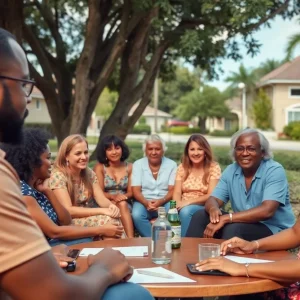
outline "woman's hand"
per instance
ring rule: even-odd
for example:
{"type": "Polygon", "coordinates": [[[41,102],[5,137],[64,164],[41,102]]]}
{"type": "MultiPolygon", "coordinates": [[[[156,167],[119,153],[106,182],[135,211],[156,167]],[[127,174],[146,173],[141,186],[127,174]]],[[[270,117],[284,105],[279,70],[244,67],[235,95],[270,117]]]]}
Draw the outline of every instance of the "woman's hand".
{"type": "Polygon", "coordinates": [[[120,212],[119,208],[115,205],[114,204],[110,204],[108,208],[111,213],[110,216],[114,218],[119,218],[120,216],[120,212]]]}
{"type": "Polygon", "coordinates": [[[180,201],[177,203],[176,204],[177,210],[179,211],[184,207],[190,205],[189,201],[187,200],[183,200],[185,201],[180,201]]]}
{"type": "Polygon", "coordinates": [[[250,242],[237,237],[235,237],[226,241],[221,244],[221,253],[222,255],[226,255],[227,252],[230,252],[238,254],[248,254],[253,253],[256,249],[257,251],[258,246],[257,242],[253,241],[250,242]]]}
{"type": "Polygon", "coordinates": [[[102,229],[104,229],[105,233],[103,235],[103,231],[102,231],[102,235],[106,237],[108,237],[121,238],[124,232],[124,230],[123,226],[117,225],[105,224],[107,225],[102,226],[102,229]]]}
{"type": "Polygon", "coordinates": [[[34,187],[37,190],[42,193],[44,193],[49,190],[50,190],[49,185],[49,178],[48,178],[44,180],[39,179],[35,182],[34,187]]]}
{"type": "Polygon", "coordinates": [[[240,264],[227,259],[223,257],[219,257],[215,258],[210,258],[206,260],[200,262],[195,265],[195,266],[198,271],[217,270],[227,273],[232,276],[246,276],[247,272],[246,273],[246,268],[244,264],[240,264]]]}
{"type": "Polygon", "coordinates": [[[115,203],[116,202],[127,201],[128,199],[126,195],[124,194],[116,194],[114,198],[115,203]]]}
{"type": "Polygon", "coordinates": [[[209,211],[210,221],[213,224],[218,223],[220,221],[220,217],[222,214],[221,210],[217,207],[213,206],[214,207],[211,207],[209,211]]]}

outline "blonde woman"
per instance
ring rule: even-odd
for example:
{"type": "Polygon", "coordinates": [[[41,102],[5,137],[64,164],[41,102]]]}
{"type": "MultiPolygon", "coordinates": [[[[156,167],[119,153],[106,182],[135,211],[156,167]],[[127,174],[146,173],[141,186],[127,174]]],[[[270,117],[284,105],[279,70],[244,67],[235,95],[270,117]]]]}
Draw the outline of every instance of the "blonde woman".
{"type": "Polygon", "coordinates": [[[119,218],[120,214],[119,209],[106,198],[103,193],[98,182],[96,174],[88,167],[89,157],[88,148],[88,144],[85,138],[79,134],[75,134],[67,137],[62,143],[58,152],[51,175],[49,184],[55,195],[69,212],[72,218],[72,223],[76,225],[87,227],[101,226],[105,226],[107,230],[102,237],[112,237],[119,238],[124,235],[124,230],[119,218]]]}

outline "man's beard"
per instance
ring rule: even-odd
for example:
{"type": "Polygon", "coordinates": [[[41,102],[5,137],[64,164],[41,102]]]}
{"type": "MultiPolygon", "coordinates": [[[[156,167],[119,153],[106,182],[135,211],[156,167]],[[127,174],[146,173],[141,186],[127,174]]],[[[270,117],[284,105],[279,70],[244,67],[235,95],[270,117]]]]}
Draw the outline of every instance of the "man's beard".
{"type": "Polygon", "coordinates": [[[17,144],[21,144],[23,140],[23,136],[22,129],[24,121],[28,114],[28,110],[26,109],[25,113],[23,118],[21,118],[13,106],[10,94],[9,89],[5,83],[3,83],[3,98],[2,105],[0,108],[0,124],[1,142],[15,145],[17,144]]]}

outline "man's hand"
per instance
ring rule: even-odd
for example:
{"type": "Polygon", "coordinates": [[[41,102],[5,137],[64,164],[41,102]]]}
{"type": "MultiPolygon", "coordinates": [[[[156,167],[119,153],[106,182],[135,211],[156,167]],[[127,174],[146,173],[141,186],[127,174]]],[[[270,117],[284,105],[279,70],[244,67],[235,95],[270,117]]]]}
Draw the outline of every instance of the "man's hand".
{"type": "Polygon", "coordinates": [[[206,238],[213,238],[214,234],[222,228],[225,224],[225,223],[221,218],[218,223],[212,224],[214,223],[209,223],[206,228],[204,232],[204,233],[203,237],[206,238]]]}
{"type": "Polygon", "coordinates": [[[212,207],[211,207],[209,211],[210,221],[213,224],[218,223],[220,221],[220,217],[222,214],[221,210],[218,207],[214,206],[212,207]]]}
{"type": "Polygon", "coordinates": [[[51,250],[57,262],[61,268],[67,267],[68,262],[75,260],[67,256],[69,249],[67,246],[62,244],[63,245],[58,245],[51,248],[51,250]]]}
{"type": "Polygon", "coordinates": [[[246,276],[247,273],[244,264],[240,264],[227,259],[223,257],[218,257],[216,258],[210,258],[206,260],[200,262],[195,265],[198,271],[217,270],[230,274],[232,276],[246,276]]]}
{"type": "Polygon", "coordinates": [[[250,242],[237,237],[235,237],[226,241],[221,244],[221,253],[222,255],[226,255],[227,252],[230,252],[238,254],[248,254],[253,253],[256,249],[257,251],[258,246],[257,242],[253,241],[250,242]]]}
{"type": "Polygon", "coordinates": [[[87,260],[89,266],[93,265],[97,265],[106,269],[107,273],[111,276],[110,280],[112,285],[113,284],[123,281],[128,281],[131,277],[133,273],[133,268],[129,264],[124,255],[120,252],[109,248],[105,248],[99,253],[95,255],[89,255],[87,260]]]}

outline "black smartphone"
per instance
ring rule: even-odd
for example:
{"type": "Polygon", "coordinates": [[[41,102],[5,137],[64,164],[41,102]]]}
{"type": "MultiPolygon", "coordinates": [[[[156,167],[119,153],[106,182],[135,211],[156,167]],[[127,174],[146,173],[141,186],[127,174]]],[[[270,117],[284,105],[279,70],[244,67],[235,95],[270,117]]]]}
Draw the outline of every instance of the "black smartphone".
{"type": "Polygon", "coordinates": [[[230,276],[230,275],[224,272],[216,270],[200,271],[197,270],[195,266],[195,264],[187,264],[187,267],[190,273],[195,274],[201,275],[205,275],[222,276],[230,276]]]}
{"type": "Polygon", "coordinates": [[[80,250],[78,249],[70,249],[68,252],[67,256],[73,258],[73,259],[77,259],[78,255],[79,257],[80,250]]]}

